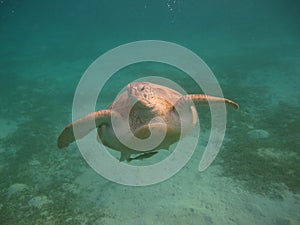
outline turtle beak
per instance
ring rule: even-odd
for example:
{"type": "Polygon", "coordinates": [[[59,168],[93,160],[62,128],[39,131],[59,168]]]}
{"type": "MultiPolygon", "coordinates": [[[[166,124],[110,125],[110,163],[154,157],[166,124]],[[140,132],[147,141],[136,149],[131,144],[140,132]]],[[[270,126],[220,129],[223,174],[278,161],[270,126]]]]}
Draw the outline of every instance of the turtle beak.
{"type": "Polygon", "coordinates": [[[128,94],[128,96],[131,95],[131,84],[128,84],[126,90],[128,94]]]}
{"type": "Polygon", "coordinates": [[[135,90],[132,84],[128,84],[127,87],[127,91],[128,97],[132,96],[131,97],[135,96],[135,90]]]}
{"type": "Polygon", "coordinates": [[[131,83],[127,85],[127,90],[128,96],[133,96],[137,97],[138,96],[138,92],[137,87],[134,83],[131,83]]]}
{"type": "Polygon", "coordinates": [[[135,91],[132,84],[131,83],[127,85],[127,91],[129,103],[133,106],[137,101],[137,100],[134,94],[135,94],[135,91]]]}

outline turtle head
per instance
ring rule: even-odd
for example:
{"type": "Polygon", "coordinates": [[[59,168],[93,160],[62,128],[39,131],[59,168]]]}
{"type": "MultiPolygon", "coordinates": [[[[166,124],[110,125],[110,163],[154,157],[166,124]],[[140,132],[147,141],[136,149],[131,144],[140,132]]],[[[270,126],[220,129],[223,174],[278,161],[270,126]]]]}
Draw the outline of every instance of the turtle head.
{"type": "Polygon", "coordinates": [[[150,83],[146,82],[135,82],[128,84],[127,88],[128,98],[129,102],[132,106],[137,104],[142,107],[148,107],[146,108],[152,107],[151,104],[151,100],[153,97],[153,91],[151,87],[150,83]]]}

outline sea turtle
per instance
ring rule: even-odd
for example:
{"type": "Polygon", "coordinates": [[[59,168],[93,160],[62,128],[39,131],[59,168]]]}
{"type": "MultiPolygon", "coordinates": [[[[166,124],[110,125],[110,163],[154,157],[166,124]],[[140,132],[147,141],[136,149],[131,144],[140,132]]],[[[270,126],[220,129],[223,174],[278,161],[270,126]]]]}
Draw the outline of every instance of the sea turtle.
{"type": "Polygon", "coordinates": [[[224,102],[235,109],[239,108],[238,104],[228,99],[200,94],[193,94],[183,95],[176,91],[168,87],[148,82],[135,82],[127,85],[126,90],[117,97],[115,101],[106,109],[91,113],[66,126],[58,138],[57,144],[59,148],[67,147],[70,143],[87,135],[94,128],[98,128],[98,139],[100,143],[110,148],[121,152],[121,156],[120,161],[147,158],[155,154],[157,150],[164,149],[168,149],[170,145],[176,142],[196,125],[198,119],[195,105],[200,105],[204,103],[215,103],[224,102]],[[165,129],[166,134],[162,140],[162,142],[152,149],[134,149],[123,144],[116,135],[111,122],[115,118],[118,125],[117,129],[124,129],[124,136],[129,133],[124,127],[125,122],[134,136],[142,140],[146,139],[150,136],[152,131],[159,131],[165,129]],[[134,158],[129,157],[132,154],[142,154],[134,158]],[[178,111],[184,108],[186,109],[183,114],[178,111]],[[76,129],[76,135],[74,135],[74,129],[76,129]],[[160,118],[158,121],[156,118],[160,118]]]}

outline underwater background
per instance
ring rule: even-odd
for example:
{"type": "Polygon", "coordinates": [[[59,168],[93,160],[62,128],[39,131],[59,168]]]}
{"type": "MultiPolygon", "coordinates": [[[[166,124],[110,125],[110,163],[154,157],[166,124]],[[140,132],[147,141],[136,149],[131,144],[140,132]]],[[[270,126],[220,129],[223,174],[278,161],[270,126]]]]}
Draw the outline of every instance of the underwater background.
{"type": "MultiPolygon", "coordinates": [[[[279,225],[300,224],[300,54],[300,2],[296,0],[241,1],[237,0],[144,0],[118,1],[114,0],[64,1],[34,1],[0,0],[0,224],[128,224],[133,225],[180,224],[272,224],[279,225]],[[182,170],[166,181],[151,186],[135,187],[119,185],[100,176],[86,163],[75,144],[59,151],[56,145],[57,138],[64,126],[71,122],[73,97],[80,78],[91,63],[105,52],[122,44],[140,40],[164,40],[184,46],[199,55],[213,71],[226,97],[239,103],[239,111],[228,110],[226,136],[219,154],[211,166],[203,172],[198,172],[198,165],[210,131],[210,111],[205,108],[198,109],[201,127],[198,146],[192,158],[182,170]]],[[[120,89],[129,82],[143,76],[161,76],[174,80],[189,93],[199,92],[199,88],[180,70],[150,62],[122,69],[107,82],[98,101],[97,110],[107,107],[113,100],[120,89]]]]}

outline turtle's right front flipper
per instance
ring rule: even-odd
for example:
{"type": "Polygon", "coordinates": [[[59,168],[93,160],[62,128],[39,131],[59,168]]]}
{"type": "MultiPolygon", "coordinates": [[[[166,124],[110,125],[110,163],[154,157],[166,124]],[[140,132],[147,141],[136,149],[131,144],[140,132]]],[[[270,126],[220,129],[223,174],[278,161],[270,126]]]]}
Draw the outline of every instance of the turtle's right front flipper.
{"type": "Polygon", "coordinates": [[[116,113],[109,109],[106,109],[91,113],[85,116],[66,126],[58,138],[57,143],[58,148],[63,148],[68,146],[68,145],[76,140],[83,138],[85,136],[94,129],[102,124],[109,123],[111,122],[111,116],[114,116],[116,113]],[[76,130],[75,132],[73,131],[76,130]]]}
{"type": "Polygon", "coordinates": [[[209,102],[213,104],[216,103],[224,102],[229,106],[236,110],[239,109],[239,105],[233,101],[225,98],[216,97],[203,94],[191,94],[189,95],[185,95],[180,98],[176,103],[175,107],[177,107],[181,105],[183,105],[189,102],[194,102],[195,105],[200,105],[209,103],[209,102]]]}

